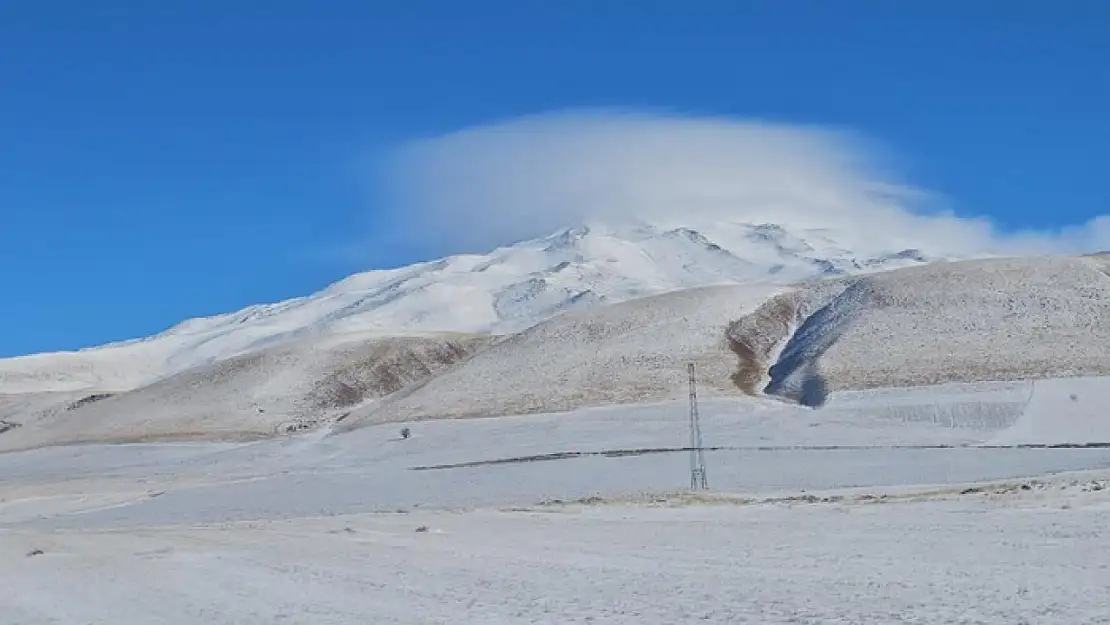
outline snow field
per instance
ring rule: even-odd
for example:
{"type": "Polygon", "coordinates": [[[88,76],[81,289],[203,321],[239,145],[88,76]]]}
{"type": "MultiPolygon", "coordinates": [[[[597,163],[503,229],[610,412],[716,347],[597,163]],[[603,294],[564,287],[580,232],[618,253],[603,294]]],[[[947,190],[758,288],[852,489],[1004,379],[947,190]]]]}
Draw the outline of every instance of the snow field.
{"type": "Polygon", "coordinates": [[[0,615],[12,625],[48,622],[108,625],[124,620],[166,624],[207,623],[401,624],[452,623],[621,623],[650,625],[692,622],[769,624],[782,623],[862,624],[1031,623],[1078,625],[1105,622],[1110,554],[1102,546],[1110,525],[1110,497],[1083,484],[1050,485],[993,497],[977,494],[899,503],[869,503],[573,507],[543,511],[419,512],[123,531],[0,531],[0,615]]]}
{"type": "MultiPolygon", "coordinates": [[[[411,423],[413,438],[400,440],[398,423],[248,443],[180,443],[52,447],[0,455],[0,619],[4,624],[227,623],[637,623],[887,623],[1081,624],[1105,622],[1110,556],[1102,546],[1110,525],[1110,449],[983,448],[1019,430],[1026,443],[1054,430],[1048,417],[1061,398],[1094,408],[1110,383],[1106,378],[1027,383],[1003,382],[835,393],[819,411],[769,399],[710,399],[701,403],[706,444],[723,448],[707,454],[711,493],[681,494],[689,477],[685,452],[630,453],[686,444],[686,404],[682,400],[552,414],[411,423]],[[561,452],[596,454],[536,459],[561,452]]],[[[1067,431],[1100,434],[1101,411],[1071,408],[1067,431]]]]}
{"type": "MultiPolygon", "coordinates": [[[[401,441],[398,424],[379,425],[323,437],[318,433],[246,444],[94,445],[49,448],[0,455],[0,469],[9,489],[50,485],[62,513],[39,520],[52,527],[101,527],[177,523],[205,523],[419,509],[423,507],[471,508],[495,505],[523,505],[550,498],[617,497],[640,492],[670,492],[688,485],[687,404],[681,400],[647,405],[600,408],[567,413],[484,419],[426,421],[412,424],[413,438],[401,441]],[[96,497],[113,496],[117,488],[133,499],[127,505],[104,507],[96,497]],[[94,497],[83,509],[80,496],[94,497]],[[59,483],[70,483],[73,488],[57,491],[59,483]],[[103,488],[96,485],[98,477],[109,480],[103,488]]],[[[796,493],[824,489],[954,484],[1110,467],[1110,449],[993,448],[1019,421],[1029,391],[1016,382],[837,393],[824,409],[813,410],[771,400],[706,400],[701,406],[710,482],[715,491],[738,493],[796,493]],[[983,415],[1005,415],[992,421],[983,415]]],[[[10,521],[8,513],[26,519],[26,511],[12,500],[0,505],[0,523],[10,521]]],[[[1095,383],[1080,380],[1059,382],[1062,387],[1095,383]]],[[[1100,422],[1101,413],[1091,413],[1088,419],[1100,422]]]]}

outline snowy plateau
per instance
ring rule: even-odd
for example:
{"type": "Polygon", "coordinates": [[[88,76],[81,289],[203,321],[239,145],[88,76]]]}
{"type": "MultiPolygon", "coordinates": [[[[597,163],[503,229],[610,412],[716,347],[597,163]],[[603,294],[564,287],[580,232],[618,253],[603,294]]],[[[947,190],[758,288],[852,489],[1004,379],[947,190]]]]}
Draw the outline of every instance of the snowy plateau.
{"type": "Polygon", "coordinates": [[[1110,255],[967,259],[908,240],[859,241],[849,233],[744,223],[578,227],[492,251],[351,276],[314,295],[181,324],[153,337],[78,351],[0,359],[0,624],[235,623],[566,623],[1065,624],[1110,623],[1110,414],[1110,255]],[[686,364],[696,365],[708,490],[691,490],[686,364]]]}

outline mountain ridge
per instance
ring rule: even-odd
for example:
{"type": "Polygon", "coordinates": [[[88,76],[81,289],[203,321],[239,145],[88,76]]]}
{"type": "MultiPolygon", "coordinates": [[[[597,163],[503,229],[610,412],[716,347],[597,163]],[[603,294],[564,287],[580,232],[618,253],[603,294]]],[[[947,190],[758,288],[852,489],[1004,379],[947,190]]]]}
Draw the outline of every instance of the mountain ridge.
{"type": "Polygon", "coordinates": [[[126,390],[182,371],[300,339],[336,334],[372,337],[436,335],[440,333],[513,334],[565,312],[682,289],[723,284],[786,284],[824,277],[877,271],[951,258],[893,242],[855,251],[841,241],[847,237],[827,229],[791,229],[771,223],[720,222],[685,226],[638,223],[618,225],[587,224],[494,249],[486,254],[460,254],[401,267],[356,273],[333,283],[315,293],[279,302],[252,305],[231,313],[188,319],[154,335],[68,352],[41,353],[0,360],[0,393],[93,390],[126,390]]]}

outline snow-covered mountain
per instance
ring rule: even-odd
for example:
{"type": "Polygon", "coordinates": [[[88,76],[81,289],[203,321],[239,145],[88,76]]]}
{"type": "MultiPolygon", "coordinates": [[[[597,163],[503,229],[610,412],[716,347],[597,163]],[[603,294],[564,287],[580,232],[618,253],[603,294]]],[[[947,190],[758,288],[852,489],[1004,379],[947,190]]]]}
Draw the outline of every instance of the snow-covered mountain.
{"type": "Polygon", "coordinates": [[[74,352],[36,355],[0,361],[0,393],[129,389],[188,369],[298,339],[321,335],[403,336],[442,333],[514,333],[565,311],[685,288],[721,284],[784,284],[816,277],[890,269],[942,258],[941,252],[917,249],[908,241],[856,241],[847,233],[809,229],[789,229],[773,224],[721,222],[693,227],[669,227],[647,224],[578,227],[500,248],[484,255],[458,255],[395,269],[371,271],[350,276],[315,294],[278,303],[252,306],[226,315],[189,320],[153,337],[74,352]]]}

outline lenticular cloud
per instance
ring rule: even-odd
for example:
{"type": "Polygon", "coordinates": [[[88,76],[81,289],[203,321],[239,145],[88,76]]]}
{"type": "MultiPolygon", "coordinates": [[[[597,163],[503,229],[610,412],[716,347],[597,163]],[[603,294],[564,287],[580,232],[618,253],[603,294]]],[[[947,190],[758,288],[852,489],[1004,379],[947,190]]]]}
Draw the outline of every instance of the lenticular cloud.
{"type": "Polygon", "coordinates": [[[404,145],[380,172],[391,216],[385,228],[400,238],[417,241],[433,253],[477,252],[583,223],[620,223],[637,220],[675,226],[725,220],[779,224],[789,228],[831,228],[861,240],[888,237],[917,241],[921,248],[954,255],[1096,250],[1110,244],[1110,216],[1058,232],[1001,233],[987,220],[938,211],[939,196],[915,188],[896,177],[874,145],[850,133],[821,128],[714,117],[695,117],[607,111],[586,111],[532,116],[469,129],[404,145]]]}

